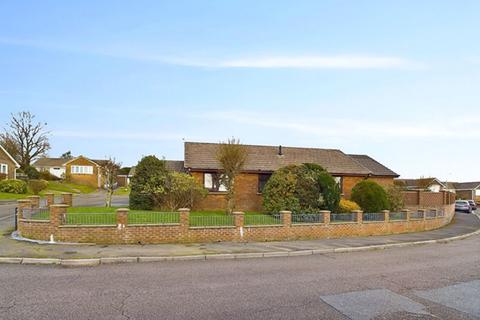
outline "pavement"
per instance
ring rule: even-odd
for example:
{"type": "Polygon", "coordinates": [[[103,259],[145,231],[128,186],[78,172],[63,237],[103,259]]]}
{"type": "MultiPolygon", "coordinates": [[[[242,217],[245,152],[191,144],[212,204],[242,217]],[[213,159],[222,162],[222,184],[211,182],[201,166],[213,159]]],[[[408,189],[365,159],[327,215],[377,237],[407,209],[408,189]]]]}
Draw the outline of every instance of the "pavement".
{"type": "Polygon", "coordinates": [[[247,319],[385,319],[480,319],[480,249],[480,236],[476,235],[460,241],[384,250],[338,254],[329,253],[316,255],[262,259],[198,261],[170,261],[162,263],[124,264],[101,265],[93,268],[61,268],[54,266],[0,265],[0,319],[247,319]]]}
{"type": "MultiPolygon", "coordinates": [[[[480,229],[480,220],[476,215],[457,213],[451,224],[440,229],[424,232],[392,235],[386,236],[356,237],[332,239],[297,241],[252,242],[244,243],[223,242],[213,243],[178,244],[138,245],[102,245],[74,244],[40,244],[11,240],[9,232],[5,232],[0,241],[0,257],[47,258],[46,263],[59,264],[66,260],[65,265],[78,265],[82,262],[75,259],[95,259],[93,260],[85,261],[83,265],[95,265],[101,263],[130,262],[160,261],[173,259],[177,260],[198,259],[220,259],[253,258],[320,254],[330,252],[340,252],[366,250],[422,244],[426,242],[445,241],[442,239],[463,237],[480,229]]],[[[35,263],[35,260],[3,260],[4,262],[27,263],[35,263]]]]}

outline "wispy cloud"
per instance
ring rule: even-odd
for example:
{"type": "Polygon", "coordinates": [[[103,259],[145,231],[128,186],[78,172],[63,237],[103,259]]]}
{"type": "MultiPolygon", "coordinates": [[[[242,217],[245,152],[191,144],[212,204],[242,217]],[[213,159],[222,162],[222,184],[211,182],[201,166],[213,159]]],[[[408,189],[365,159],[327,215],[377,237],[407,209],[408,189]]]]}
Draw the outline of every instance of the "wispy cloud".
{"type": "Polygon", "coordinates": [[[225,112],[221,111],[195,115],[197,117],[210,120],[220,120],[250,126],[276,129],[291,133],[333,139],[343,139],[364,141],[366,139],[382,140],[395,139],[425,139],[434,138],[457,139],[480,139],[480,128],[471,124],[476,121],[480,123],[480,116],[474,119],[461,117],[429,122],[413,120],[406,122],[384,120],[380,121],[343,118],[323,118],[312,115],[308,117],[296,117],[291,115],[279,116],[273,116],[269,114],[236,112],[225,112]]]}
{"type": "Polygon", "coordinates": [[[314,69],[400,69],[417,68],[422,67],[421,63],[400,57],[390,56],[364,55],[343,55],[277,55],[277,54],[230,58],[220,57],[212,57],[202,58],[185,56],[185,54],[180,54],[176,56],[164,55],[153,52],[143,51],[139,49],[135,50],[130,47],[121,49],[110,49],[105,46],[101,47],[72,45],[63,45],[46,41],[39,41],[24,39],[18,39],[4,38],[0,37],[0,44],[9,45],[30,47],[39,49],[75,53],[80,53],[119,58],[145,62],[149,62],[190,67],[207,68],[246,68],[269,69],[277,68],[314,69]]]}

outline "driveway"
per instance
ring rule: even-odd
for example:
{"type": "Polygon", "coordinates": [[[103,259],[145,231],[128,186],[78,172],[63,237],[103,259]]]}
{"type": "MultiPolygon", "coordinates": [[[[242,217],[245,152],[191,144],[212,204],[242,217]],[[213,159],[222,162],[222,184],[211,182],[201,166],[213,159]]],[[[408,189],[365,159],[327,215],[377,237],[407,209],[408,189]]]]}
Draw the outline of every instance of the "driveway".
{"type": "Polygon", "coordinates": [[[50,266],[0,265],[0,307],[1,319],[251,319],[480,319],[480,271],[480,236],[445,244],[437,244],[380,251],[317,255],[283,258],[208,261],[174,261],[158,263],[107,265],[91,268],[68,269],[50,266]]]}

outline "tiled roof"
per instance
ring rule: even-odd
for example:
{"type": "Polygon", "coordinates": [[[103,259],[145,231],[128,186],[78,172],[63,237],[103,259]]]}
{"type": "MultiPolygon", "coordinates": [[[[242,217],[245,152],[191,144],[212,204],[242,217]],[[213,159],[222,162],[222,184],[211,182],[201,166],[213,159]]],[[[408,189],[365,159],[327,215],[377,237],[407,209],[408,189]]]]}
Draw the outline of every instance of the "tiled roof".
{"type": "Polygon", "coordinates": [[[444,184],[437,179],[433,177],[430,178],[412,179],[397,179],[396,181],[403,183],[405,187],[410,188],[424,188],[436,182],[440,184],[444,184]]]}
{"type": "Polygon", "coordinates": [[[375,176],[389,176],[398,177],[399,175],[393,171],[367,155],[362,155],[351,154],[347,155],[349,156],[359,163],[361,165],[368,169],[375,176]]]}
{"type": "Polygon", "coordinates": [[[471,190],[478,189],[480,186],[480,182],[464,182],[460,183],[454,183],[454,186],[456,190],[471,190]]]}
{"type": "Polygon", "coordinates": [[[60,167],[64,165],[70,159],[58,158],[48,158],[44,157],[46,158],[40,158],[33,163],[33,166],[36,167],[60,167]]]}
{"type": "MultiPolygon", "coordinates": [[[[273,146],[244,145],[247,152],[247,160],[243,170],[248,171],[274,171],[284,166],[292,164],[315,163],[320,165],[332,174],[341,174],[364,175],[372,174],[369,170],[339,150],[329,149],[286,147],[281,146],[281,155],[279,155],[280,147],[273,146]]],[[[208,143],[185,142],[185,168],[201,170],[216,170],[220,169],[220,165],[216,158],[216,153],[220,144],[208,143]]]]}
{"type": "Polygon", "coordinates": [[[166,168],[171,171],[181,172],[185,172],[184,163],[184,161],[170,160],[165,160],[166,164],[166,168]]]}

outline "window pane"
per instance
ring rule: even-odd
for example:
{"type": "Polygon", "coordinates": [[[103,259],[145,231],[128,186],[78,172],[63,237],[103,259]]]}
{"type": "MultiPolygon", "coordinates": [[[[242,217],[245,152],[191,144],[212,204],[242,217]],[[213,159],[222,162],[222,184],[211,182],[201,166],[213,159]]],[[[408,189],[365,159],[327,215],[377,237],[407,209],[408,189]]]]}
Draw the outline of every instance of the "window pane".
{"type": "Polygon", "coordinates": [[[258,177],[258,192],[261,193],[262,193],[265,186],[267,182],[271,176],[271,174],[259,174],[258,177]]]}
{"type": "Polygon", "coordinates": [[[204,187],[208,189],[212,189],[213,187],[213,178],[211,173],[204,173],[204,187]]]}

